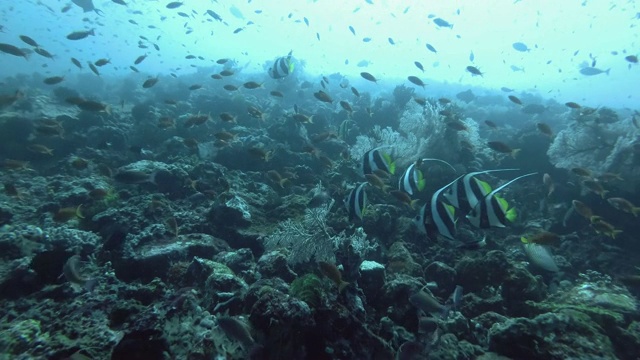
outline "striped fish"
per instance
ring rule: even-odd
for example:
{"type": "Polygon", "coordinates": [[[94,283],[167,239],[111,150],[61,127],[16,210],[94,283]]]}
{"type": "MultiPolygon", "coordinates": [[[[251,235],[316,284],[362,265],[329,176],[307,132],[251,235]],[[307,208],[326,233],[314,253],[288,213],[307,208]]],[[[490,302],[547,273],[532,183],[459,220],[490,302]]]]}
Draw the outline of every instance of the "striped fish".
{"type": "Polygon", "coordinates": [[[494,227],[506,227],[507,222],[513,222],[517,216],[515,208],[509,208],[509,205],[506,200],[496,195],[500,191],[517,180],[533,175],[538,174],[534,172],[520,176],[502,185],[489,193],[473,207],[470,213],[466,216],[470,223],[476,227],[484,229],[494,227]]]}
{"type": "Polygon", "coordinates": [[[455,173],[455,168],[450,164],[445,161],[439,159],[431,158],[425,158],[418,160],[412,164],[406,169],[402,175],[399,180],[398,186],[398,190],[402,191],[410,195],[412,195],[416,192],[422,191],[426,185],[426,181],[422,172],[418,167],[425,161],[435,161],[443,163],[447,165],[452,168],[455,173]]]}
{"type": "Polygon", "coordinates": [[[363,182],[350,191],[349,195],[345,199],[344,201],[348,216],[349,221],[351,221],[356,217],[362,221],[367,204],[367,198],[366,193],[364,189],[368,182],[363,182]]]}
{"type": "Polygon", "coordinates": [[[375,174],[379,170],[380,170],[389,174],[395,174],[395,164],[392,160],[390,155],[380,150],[389,146],[381,146],[366,152],[363,157],[361,167],[364,175],[371,174],[375,174]]]}
{"type": "Polygon", "coordinates": [[[487,183],[475,177],[478,175],[495,172],[508,171],[513,171],[519,169],[498,169],[494,170],[488,170],[468,173],[453,184],[447,192],[442,195],[445,197],[450,204],[459,209],[462,214],[466,214],[477,205],[478,202],[491,192],[491,186],[487,183]]]}
{"type": "Polygon", "coordinates": [[[292,58],[292,51],[285,57],[281,57],[275,60],[274,65],[268,70],[269,76],[275,79],[280,79],[285,77],[292,73],[294,69],[294,64],[292,58]]]}
{"type": "Polygon", "coordinates": [[[431,198],[421,209],[419,214],[414,220],[420,232],[425,233],[431,238],[438,234],[439,234],[449,239],[454,239],[456,230],[455,207],[438,200],[441,192],[461,178],[460,177],[441,188],[434,193],[431,198]]]}

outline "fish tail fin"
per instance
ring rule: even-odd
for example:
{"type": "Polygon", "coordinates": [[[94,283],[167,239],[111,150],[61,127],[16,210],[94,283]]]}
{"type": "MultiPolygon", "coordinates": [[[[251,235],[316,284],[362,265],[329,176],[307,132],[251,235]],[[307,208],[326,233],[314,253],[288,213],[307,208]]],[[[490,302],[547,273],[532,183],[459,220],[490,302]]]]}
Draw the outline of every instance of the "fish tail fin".
{"type": "Polygon", "coordinates": [[[633,207],[631,210],[631,212],[636,218],[640,212],[640,207],[633,207]]]}
{"type": "Polygon", "coordinates": [[[419,201],[419,199],[413,199],[409,204],[409,207],[410,205],[411,209],[415,209],[415,203],[416,205],[419,201]]]}
{"type": "Polygon", "coordinates": [[[614,239],[615,239],[617,235],[623,232],[623,230],[619,230],[615,229],[617,230],[613,230],[611,234],[611,238],[614,239]]]}
{"type": "Polygon", "coordinates": [[[341,282],[338,286],[338,292],[340,293],[350,284],[349,282],[341,281],[341,282]]]}
{"type": "Polygon", "coordinates": [[[603,190],[600,194],[601,198],[603,199],[605,198],[607,193],[609,193],[609,191],[607,190],[603,190]]]}
{"type": "Polygon", "coordinates": [[[527,244],[530,243],[529,239],[525,238],[527,237],[522,236],[520,239],[523,244],[527,244]]]}
{"type": "Polygon", "coordinates": [[[79,219],[84,219],[84,217],[81,211],[82,204],[80,204],[76,209],[75,213],[76,217],[81,218],[79,219]]]}
{"type": "Polygon", "coordinates": [[[521,151],[521,149],[513,149],[511,153],[512,158],[514,158],[514,160],[521,151]]]}
{"type": "Polygon", "coordinates": [[[611,68],[610,68],[606,70],[605,72],[608,76],[609,75],[611,68]]]}
{"type": "Polygon", "coordinates": [[[112,106],[108,105],[105,108],[105,112],[109,115],[111,115],[111,107],[112,106]]]}
{"type": "Polygon", "coordinates": [[[515,208],[512,208],[508,210],[505,215],[506,219],[510,222],[514,222],[517,217],[517,213],[515,208]]]}

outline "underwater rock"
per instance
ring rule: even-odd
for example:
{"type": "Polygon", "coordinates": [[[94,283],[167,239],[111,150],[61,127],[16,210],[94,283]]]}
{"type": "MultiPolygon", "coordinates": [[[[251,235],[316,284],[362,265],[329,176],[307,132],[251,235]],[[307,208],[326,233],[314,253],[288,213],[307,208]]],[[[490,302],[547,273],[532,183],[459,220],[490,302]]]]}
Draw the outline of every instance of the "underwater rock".
{"type": "Polygon", "coordinates": [[[367,298],[372,300],[376,298],[384,285],[385,279],[385,269],[383,265],[374,261],[363,261],[359,266],[360,278],[358,283],[367,298]]]}
{"type": "Polygon", "coordinates": [[[563,310],[558,313],[549,313],[540,315],[531,319],[525,318],[517,318],[509,319],[504,322],[494,324],[489,333],[489,350],[513,358],[541,358],[553,360],[561,360],[571,358],[586,358],[613,359],[617,358],[610,339],[602,333],[602,329],[586,315],[580,312],[572,310],[563,310]]]}
{"type": "Polygon", "coordinates": [[[161,331],[153,329],[148,329],[130,332],[124,335],[120,341],[115,347],[111,355],[111,360],[130,360],[140,358],[144,358],[150,360],[162,360],[166,359],[166,355],[171,353],[168,342],[163,336],[161,331]]]}
{"type": "Polygon", "coordinates": [[[250,249],[246,248],[243,248],[232,251],[224,251],[217,254],[213,259],[228,266],[231,270],[237,273],[242,272],[247,272],[255,268],[255,260],[253,254],[250,249]]]}
{"type": "Polygon", "coordinates": [[[246,282],[225,265],[214,261],[207,261],[206,264],[211,269],[211,273],[205,281],[204,292],[204,303],[207,305],[206,308],[215,310],[217,305],[222,305],[223,302],[230,301],[247,291],[248,287],[246,282]]]}
{"type": "Polygon", "coordinates": [[[456,277],[456,272],[453,268],[442,262],[436,261],[426,266],[424,270],[424,274],[425,280],[430,281],[435,281],[438,285],[438,289],[447,294],[444,296],[447,296],[452,292],[456,285],[455,281],[456,277]]]}
{"type": "Polygon", "coordinates": [[[457,284],[463,286],[466,292],[477,292],[481,291],[488,286],[500,286],[504,280],[508,275],[508,271],[512,266],[504,252],[497,250],[488,251],[484,256],[477,258],[471,258],[467,257],[463,258],[456,264],[455,269],[457,273],[457,284]]]}
{"type": "Polygon", "coordinates": [[[250,207],[245,200],[237,195],[227,201],[226,201],[224,206],[221,205],[213,207],[210,213],[210,217],[213,222],[223,227],[230,227],[234,228],[241,227],[246,227],[250,225],[251,217],[250,207]]]}
{"type": "Polygon", "coordinates": [[[438,340],[437,346],[434,346],[429,352],[428,359],[444,360],[453,359],[474,359],[478,356],[484,353],[484,350],[479,346],[472,344],[465,340],[459,340],[454,334],[448,333],[441,336],[438,340]]]}
{"type": "Polygon", "coordinates": [[[387,252],[387,267],[390,273],[401,273],[416,276],[420,275],[422,272],[420,265],[414,260],[409,250],[408,250],[403,242],[394,242],[389,248],[387,252]]]}
{"type": "Polygon", "coordinates": [[[269,252],[265,252],[258,260],[256,267],[257,271],[261,274],[263,278],[279,278],[289,283],[293,281],[298,275],[290,268],[288,261],[287,256],[280,251],[271,251],[269,252]]]}
{"type": "MultiPolygon", "coordinates": [[[[263,290],[251,308],[249,319],[253,327],[264,334],[263,344],[265,353],[273,353],[284,359],[305,358],[310,355],[307,348],[310,342],[315,342],[321,333],[313,331],[316,325],[315,319],[308,304],[301,300],[283,293],[273,288],[267,288],[263,286],[263,290]],[[294,337],[283,338],[281,334],[299,334],[294,337]]],[[[321,351],[325,349],[315,349],[321,351]]]]}
{"type": "Polygon", "coordinates": [[[187,261],[193,257],[210,258],[221,251],[230,249],[228,245],[222,240],[207,234],[191,233],[193,234],[180,235],[176,238],[169,241],[147,243],[136,248],[136,250],[124,255],[124,258],[114,263],[114,266],[119,278],[126,281],[139,280],[144,282],[148,282],[157,277],[161,278],[165,277],[172,263],[179,261],[187,261]]]}

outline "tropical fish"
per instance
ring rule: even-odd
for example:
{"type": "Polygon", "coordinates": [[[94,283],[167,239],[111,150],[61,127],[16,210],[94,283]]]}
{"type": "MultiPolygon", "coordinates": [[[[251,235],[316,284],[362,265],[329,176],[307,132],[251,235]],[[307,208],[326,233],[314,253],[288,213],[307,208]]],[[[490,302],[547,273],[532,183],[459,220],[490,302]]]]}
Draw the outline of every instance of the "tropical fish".
{"type": "Polygon", "coordinates": [[[468,66],[467,65],[466,70],[474,76],[483,76],[483,74],[477,67],[473,66],[468,66]]]}
{"type": "Polygon", "coordinates": [[[516,104],[521,105],[523,104],[521,100],[517,97],[513,95],[509,95],[508,98],[510,101],[516,104]]]}
{"type": "Polygon", "coordinates": [[[527,45],[521,42],[516,42],[512,44],[512,46],[516,51],[523,52],[527,52],[531,50],[532,49],[529,49],[527,45]]]}
{"type": "Polygon", "coordinates": [[[551,138],[553,138],[553,132],[548,124],[540,122],[536,124],[537,129],[543,134],[551,138]]]}
{"type": "Polygon", "coordinates": [[[424,72],[424,68],[422,64],[420,62],[416,61],[414,61],[415,66],[423,72],[424,72]]]}
{"type": "Polygon", "coordinates": [[[365,186],[369,183],[363,182],[350,191],[349,195],[345,198],[344,202],[348,215],[348,220],[351,221],[356,217],[362,221],[367,205],[367,198],[365,190],[365,186]]]}
{"type": "Polygon", "coordinates": [[[330,103],[332,103],[333,100],[332,99],[328,94],[321,90],[319,91],[314,93],[313,95],[319,100],[323,102],[330,103]]]}
{"type": "Polygon", "coordinates": [[[43,82],[48,85],[54,85],[59,83],[63,81],[64,79],[64,77],[60,76],[52,76],[54,77],[49,77],[44,79],[43,82]]]}
{"type": "Polygon", "coordinates": [[[338,286],[338,292],[342,292],[345,287],[349,285],[349,283],[344,281],[340,271],[335,264],[330,263],[322,261],[319,261],[318,264],[320,269],[322,273],[326,276],[338,286]]]}
{"type": "Polygon", "coordinates": [[[256,344],[248,328],[247,324],[240,320],[234,317],[228,316],[216,316],[217,323],[220,328],[228,337],[240,343],[244,349],[250,349],[256,344]]]}
{"type": "Polygon", "coordinates": [[[491,141],[486,144],[493,150],[501,153],[510,154],[514,159],[517,155],[521,150],[522,149],[512,149],[511,147],[504,143],[499,141],[491,141]]]}
{"type": "Polygon", "coordinates": [[[601,183],[596,180],[588,179],[583,181],[582,180],[582,185],[589,190],[599,195],[604,199],[606,194],[610,191],[606,190],[605,190],[601,183]]]}
{"type": "Polygon", "coordinates": [[[362,170],[364,175],[369,174],[374,174],[377,170],[381,170],[387,173],[391,174],[395,174],[395,162],[392,161],[391,156],[385,153],[380,150],[388,146],[381,146],[368,151],[364,155],[362,161],[362,170]]]}
{"type": "Polygon", "coordinates": [[[0,43],[0,51],[11,55],[23,57],[28,60],[28,55],[26,52],[19,48],[10,44],[2,43],[0,43]]]}
{"type": "Polygon", "coordinates": [[[493,170],[487,170],[468,173],[461,176],[454,180],[451,187],[442,196],[453,206],[458,209],[464,214],[468,213],[471,209],[475,208],[480,201],[492,191],[491,186],[486,182],[478,179],[476,176],[489,173],[508,171],[514,171],[519,169],[497,169],[493,170]]]}
{"type": "Polygon", "coordinates": [[[86,31],[79,31],[73,32],[67,35],[67,39],[72,40],[80,40],[85,38],[89,36],[90,35],[95,36],[94,28],[90,30],[86,31]]]}
{"type": "Polygon", "coordinates": [[[614,197],[612,198],[608,198],[607,201],[608,203],[618,210],[631,214],[637,217],[640,212],[640,207],[636,207],[633,203],[623,198],[619,197],[614,197]]]}
{"type": "Polygon", "coordinates": [[[415,76],[408,76],[408,80],[412,83],[416,85],[420,86],[423,88],[424,88],[426,84],[419,78],[415,76]]]}
{"type": "Polygon", "coordinates": [[[38,47],[38,46],[37,42],[28,36],[24,35],[20,35],[19,38],[24,42],[29,45],[33,47],[38,47]]]}
{"type": "Polygon", "coordinates": [[[445,164],[455,171],[455,169],[452,165],[447,162],[443,160],[431,158],[424,158],[415,162],[408,167],[403,173],[399,180],[397,189],[410,195],[414,195],[414,192],[422,191],[426,185],[426,181],[422,172],[418,167],[425,161],[435,161],[440,162],[445,164]]]}
{"type": "Polygon", "coordinates": [[[362,78],[366,79],[367,80],[372,82],[377,83],[378,80],[371,74],[367,72],[361,72],[360,74],[362,78]]]}
{"type": "Polygon", "coordinates": [[[145,80],[142,86],[144,88],[150,88],[157,84],[157,83],[159,80],[159,78],[157,77],[153,78],[152,78],[145,80]]]}
{"type": "Polygon", "coordinates": [[[623,232],[622,230],[618,230],[611,224],[598,216],[591,216],[591,222],[590,226],[599,234],[607,236],[613,239],[615,239],[617,235],[623,232]]]}
{"type": "Polygon", "coordinates": [[[94,278],[88,277],[82,274],[81,265],[81,259],[79,255],[73,255],[66,261],[63,267],[63,274],[66,279],[74,285],[78,285],[82,287],[88,291],[91,291],[96,284],[98,279],[94,278]]]}
{"type": "Polygon", "coordinates": [[[290,51],[287,56],[276,59],[272,67],[268,71],[269,76],[275,79],[280,79],[285,77],[292,73],[294,69],[294,64],[292,58],[292,51],[290,51]]]}
{"type": "Polygon", "coordinates": [[[544,246],[536,243],[523,243],[523,249],[525,253],[531,262],[532,263],[537,266],[544,270],[552,272],[558,272],[559,269],[556,263],[548,249],[544,246]]]}
{"type": "Polygon", "coordinates": [[[434,296],[424,291],[424,287],[409,297],[409,302],[418,309],[427,314],[438,313],[442,313],[445,308],[434,296]]]}
{"type": "Polygon", "coordinates": [[[433,19],[433,22],[439,27],[447,27],[452,29],[453,28],[453,24],[451,24],[447,21],[443,19],[438,17],[438,18],[433,19]]]}
{"type": "Polygon", "coordinates": [[[537,174],[538,173],[530,173],[518,177],[504,184],[487,194],[471,211],[466,217],[471,223],[473,225],[479,228],[502,227],[506,227],[507,222],[513,222],[517,215],[514,207],[510,208],[509,205],[505,199],[498,196],[496,194],[507,186],[516,181],[525,177],[537,174]]]}
{"type": "Polygon", "coordinates": [[[460,177],[450,183],[437,190],[432,196],[429,202],[426,203],[421,209],[418,216],[414,220],[414,222],[421,233],[424,233],[431,237],[439,234],[449,239],[454,239],[456,230],[455,207],[449,204],[443,202],[438,199],[441,193],[447,188],[460,178],[460,177]]]}
{"type": "Polygon", "coordinates": [[[171,2],[166,5],[166,8],[171,9],[175,9],[183,5],[183,3],[181,2],[171,2]]]}
{"type": "Polygon", "coordinates": [[[599,74],[606,73],[608,75],[609,75],[610,69],[604,70],[592,67],[585,67],[579,70],[582,75],[588,76],[599,75],[599,74]]]}
{"type": "Polygon", "coordinates": [[[437,53],[437,51],[434,46],[430,45],[432,44],[427,43],[426,46],[426,48],[430,51],[434,53],[437,53]]]}
{"type": "Polygon", "coordinates": [[[578,104],[574,102],[568,102],[564,104],[566,105],[566,106],[573,109],[578,109],[582,107],[578,104]]]}
{"type": "Polygon", "coordinates": [[[146,59],[147,55],[148,54],[143,54],[145,55],[138,56],[134,62],[134,65],[138,65],[139,64],[146,59]]]}

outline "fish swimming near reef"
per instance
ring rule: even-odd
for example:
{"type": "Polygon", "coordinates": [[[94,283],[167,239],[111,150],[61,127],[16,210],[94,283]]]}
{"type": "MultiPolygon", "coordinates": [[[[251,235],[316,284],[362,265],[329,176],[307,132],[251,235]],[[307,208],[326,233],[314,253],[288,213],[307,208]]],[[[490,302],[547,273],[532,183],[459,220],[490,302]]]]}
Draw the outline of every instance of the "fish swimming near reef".
{"type": "Polygon", "coordinates": [[[463,213],[467,213],[472,209],[488,194],[492,191],[491,186],[486,182],[478,179],[476,176],[489,173],[507,171],[514,171],[519,169],[496,169],[494,170],[487,170],[468,173],[455,180],[450,188],[443,195],[446,200],[453,206],[458,209],[463,213]]]}
{"type": "Polygon", "coordinates": [[[437,190],[432,196],[430,200],[421,209],[418,216],[414,220],[414,222],[421,233],[425,234],[429,237],[433,237],[439,234],[449,239],[454,239],[456,230],[455,207],[451,205],[439,200],[440,194],[447,188],[453,184],[463,176],[460,176],[448,184],[437,190]]]}
{"type": "Polygon", "coordinates": [[[70,282],[75,285],[79,285],[88,291],[91,291],[97,282],[96,278],[87,277],[82,273],[80,255],[72,255],[66,262],[63,267],[63,276],[70,282]]]}
{"type": "Polygon", "coordinates": [[[604,73],[606,73],[608,76],[611,69],[603,70],[593,67],[585,67],[579,70],[582,75],[589,76],[598,75],[604,73]]]}
{"type": "Polygon", "coordinates": [[[381,146],[368,151],[364,155],[362,161],[362,171],[364,175],[368,174],[372,174],[380,170],[390,174],[395,174],[395,164],[392,160],[390,155],[382,151],[382,149],[389,146],[381,146]]]}
{"type": "Polygon", "coordinates": [[[487,194],[471,211],[466,217],[475,227],[486,229],[486,228],[497,227],[506,227],[507,222],[513,222],[515,219],[517,214],[514,207],[510,207],[506,200],[496,195],[500,191],[517,180],[533,175],[538,174],[534,172],[520,176],[504,184],[487,194]]]}
{"type": "Polygon", "coordinates": [[[426,185],[426,181],[424,177],[423,172],[418,168],[423,162],[428,161],[433,161],[440,162],[445,164],[455,171],[455,169],[452,165],[445,161],[439,159],[429,158],[424,158],[417,161],[412,164],[406,169],[402,175],[399,180],[398,186],[398,190],[399,190],[410,195],[414,195],[414,192],[422,191],[426,185]]]}
{"type": "Polygon", "coordinates": [[[292,57],[292,51],[290,51],[287,56],[276,59],[272,67],[268,71],[269,76],[275,79],[281,79],[287,76],[293,72],[295,66],[292,57]]]}
{"type": "Polygon", "coordinates": [[[363,182],[350,191],[349,195],[345,198],[344,203],[347,210],[348,216],[349,221],[351,221],[356,217],[362,220],[367,204],[367,198],[366,193],[364,188],[369,183],[363,182]]]}

